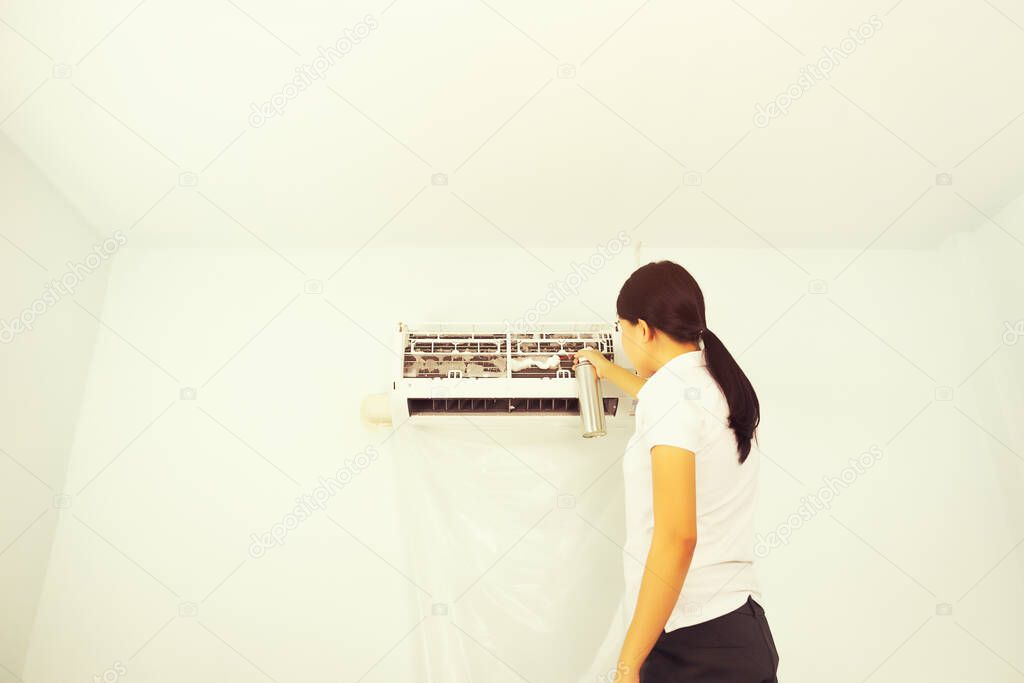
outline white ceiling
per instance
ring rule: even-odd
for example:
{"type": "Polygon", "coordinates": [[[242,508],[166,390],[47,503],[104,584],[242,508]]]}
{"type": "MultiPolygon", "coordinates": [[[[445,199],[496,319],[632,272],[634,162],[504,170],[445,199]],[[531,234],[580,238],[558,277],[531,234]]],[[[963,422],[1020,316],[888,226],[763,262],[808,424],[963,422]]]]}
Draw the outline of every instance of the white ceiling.
{"type": "Polygon", "coordinates": [[[151,245],[406,246],[592,245],[628,229],[649,244],[711,246],[920,247],[977,225],[1024,191],[1024,8],[1007,0],[892,0],[883,4],[837,0],[831,2],[747,0],[721,3],[468,0],[279,3],[266,0],[126,0],[85,3],[8,0],[0,6],[0,131],[18,145],[102,234],[131,228],[131,242],[151,245]],[[270,99],[302,66],[369,15],[376,27],[312,85],[259,127],[250,126],[250,104],[270,99]],[[858,27],[873,20],[881,27],[837,63],[830,78],[803,85],[788,114],[758,127],[753,115],[858,27]],[[432,183],[435,173],[447,176],[446,186],[432,183]],[[952,184],[936,184],[943,173],[952,174],[952,184]]]}

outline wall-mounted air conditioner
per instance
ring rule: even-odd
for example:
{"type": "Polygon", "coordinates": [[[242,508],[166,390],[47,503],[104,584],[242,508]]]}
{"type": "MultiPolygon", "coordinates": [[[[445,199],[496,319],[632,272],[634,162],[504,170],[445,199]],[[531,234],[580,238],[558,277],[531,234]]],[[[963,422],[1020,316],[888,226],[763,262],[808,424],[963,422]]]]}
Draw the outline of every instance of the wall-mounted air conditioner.
{"type": "MultiPolygon", "coordinates": [[[[572,425],[579,421],[579,396],[573,366],[573,352],[586,347],[595,348],[617,364],[622,364],[617,323],[538,323],[523,331],[510,331],[505,323],[430,323],[413,325],[399,323],[397,344],[398,358],[390,408],[392,420],[397,423],[409,417],[415,420],[464,416],[543,417],[575,416],[572,425]]],[[[610,382],[602,380],[603,404],[607,424],[611,427],[633,415],[634,400],[610,382]]]]}

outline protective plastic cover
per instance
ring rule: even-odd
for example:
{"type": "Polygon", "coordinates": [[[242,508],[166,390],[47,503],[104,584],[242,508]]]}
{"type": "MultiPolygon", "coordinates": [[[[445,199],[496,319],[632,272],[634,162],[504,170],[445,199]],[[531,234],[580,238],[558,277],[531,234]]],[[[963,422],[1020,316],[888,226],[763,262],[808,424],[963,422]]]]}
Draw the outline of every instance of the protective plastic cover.
{"type": "Polygon", "coordinates": [[[409,554],[410,577],[421,589],[417,613],[427,615],[409,637],[418,639],[423,681],[467,682],[608,680],[626,627],[622,604],[622,564],[623,512],[621,460],[629,433],[620,428],[599,439],[582,439],[579,425],[565,418],[468,416],[441,420],[416,419],[400,424],[382,446],[393,459],[401,502],[401,520],[409,554]]]}

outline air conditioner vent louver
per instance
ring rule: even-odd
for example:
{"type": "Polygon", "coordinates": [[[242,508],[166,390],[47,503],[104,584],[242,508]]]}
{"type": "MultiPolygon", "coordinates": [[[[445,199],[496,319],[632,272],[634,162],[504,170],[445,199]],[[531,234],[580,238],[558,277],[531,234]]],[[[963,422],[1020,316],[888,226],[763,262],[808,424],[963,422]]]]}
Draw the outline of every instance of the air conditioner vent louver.
{"type": "MultiPolygon", "coordinates": [[[[579,415],[579,402],[577,398],[518,398],[426,398],[408,399],[409,415],[484,414],[516,414],[527,415],[541,413],[548,414],[579,415]]],[[[614,416],[617,412],[619,398],[604,398],[604,407],[606,415],[614,416]]]]}

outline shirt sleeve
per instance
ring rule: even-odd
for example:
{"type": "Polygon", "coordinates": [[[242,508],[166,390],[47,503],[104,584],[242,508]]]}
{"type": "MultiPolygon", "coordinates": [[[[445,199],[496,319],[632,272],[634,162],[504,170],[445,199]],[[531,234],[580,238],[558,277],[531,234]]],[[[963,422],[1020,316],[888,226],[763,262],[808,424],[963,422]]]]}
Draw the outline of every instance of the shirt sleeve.
{"type": "Polygon", "coordinates": [[[644,422],[644,439],[649,449],[659,445],[666,445],[684,449],[695,453],[702,444],[704,436],[705,412],[699,400],[692,400],[684,398],[675,398],[668,402],[656,404],[655,408],[646,412],[644,422]]]}

